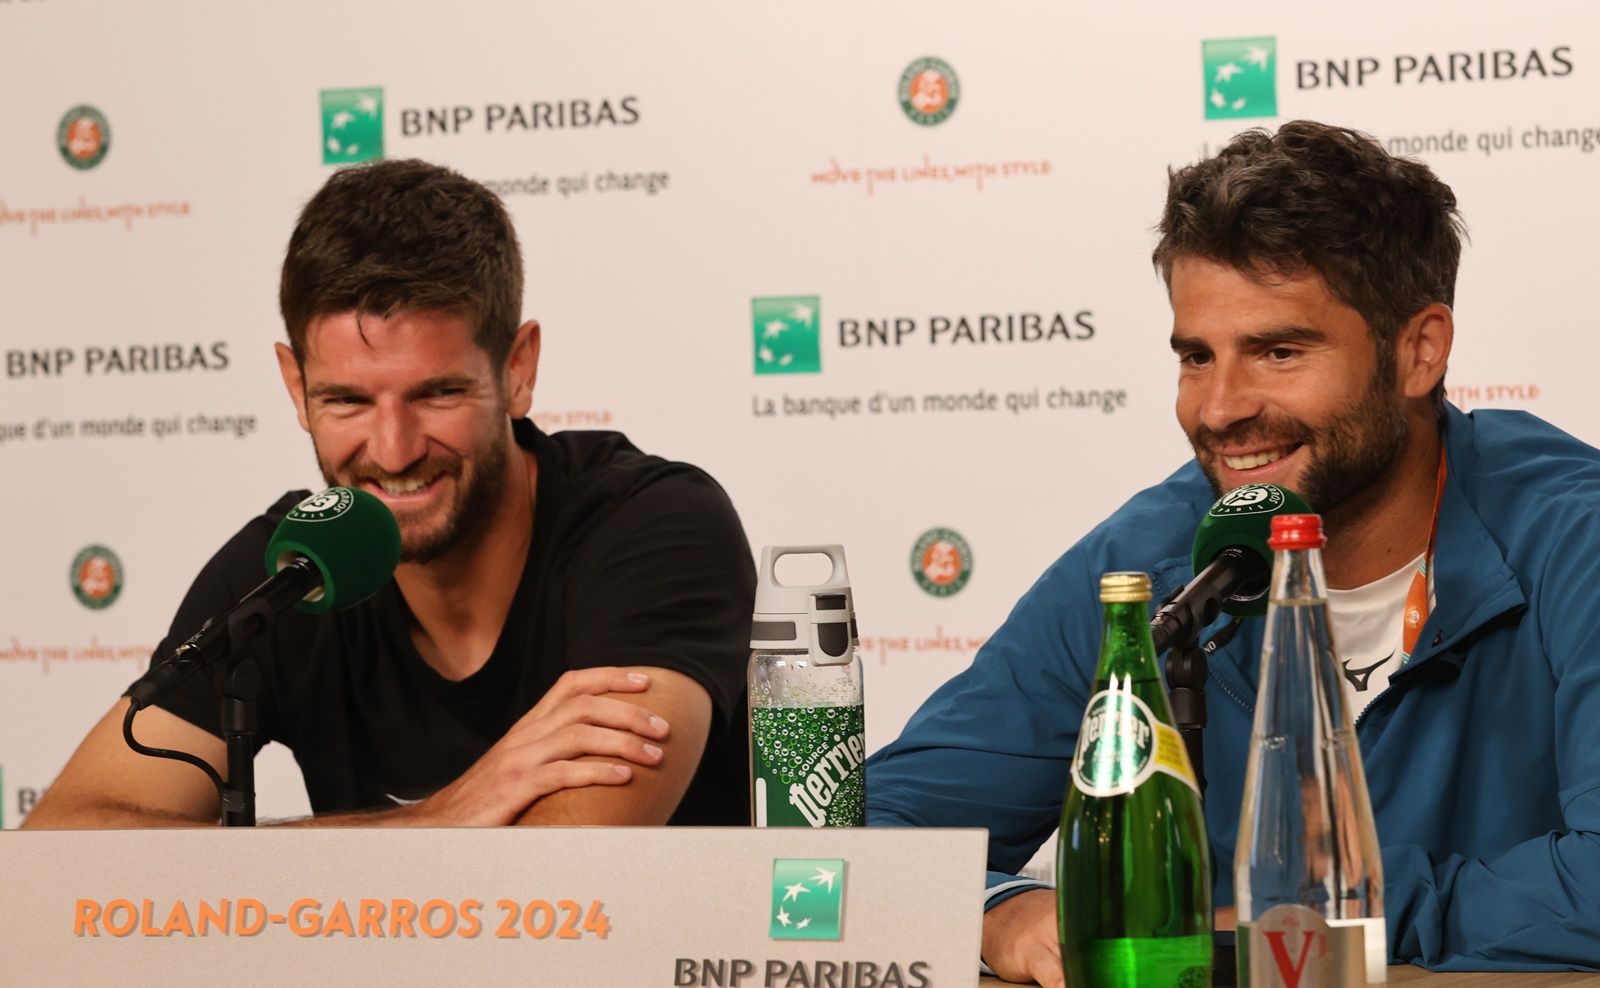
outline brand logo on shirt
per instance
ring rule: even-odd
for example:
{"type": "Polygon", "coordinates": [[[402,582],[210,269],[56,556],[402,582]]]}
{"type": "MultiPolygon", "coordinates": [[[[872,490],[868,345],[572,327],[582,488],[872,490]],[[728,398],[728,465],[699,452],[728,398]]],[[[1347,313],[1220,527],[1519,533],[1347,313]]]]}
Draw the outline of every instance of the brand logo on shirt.
{"type": "Polygon", "coordinates": [[[351,164],[382,159],[384,155],[383,87],[357,88],[322,90],[320,94],[322,123],[322,155],[324,164],[351,164]]]}
{"type": "Polygon", "coordinates": [[[1277,115],[1276,44],[1274,37],[1205,40],[1202,45],[1203,72],[1205,87],[1204,118],[1209,120],[1272,117],[1277,115]]]}
{"type": "Polygon", "coordinates": [[[916,59],[905,68],[900,77],[897,90],[900,106],[909,119],[922,126],[936,126],[950,117],[957,107],[960,96],[960,84],[954,69],[946,62],[936,57],[929,56],[916,59]]]}
{"type": "Polygon", "coordinates": [[[1343,670],[1346,677],[1358,692],[1366,692],[1372,674],[1388,662],[1394,657],[1394,651],[1388,655],[1367,667],[1361,668],[1352,667],[1350,659],[1343,660],[1343,670]]]}
{"type": "Polygon", "coordinates": [[[70,583],[73,594],[82,605],[93,610],[100,610],[110,606],[118,599],[123,587],[123,569],[120,560],[112,550],[102,545],[90,545],[81,550],[72,561],[70,569],[70,583]]]}
{"type": "Polygon", "coordinates": [[[914,545],[911,554],[911,567],[914,578],[923,591],[932,596],[947,597],[958,593],[969,581],[973,566],[973,552],[971,546],[959,533],[947,528],[933,528],[922,534],[914,545]]]}
{"type": "Polygon", "coordinates": [[[1284,506],[1286,499],[1284,491],[1274,484],[1249,484],[1237,488],[1227,494],[1212,506],[1209,513],[1215,517],[1223,517],[1275,512],[1284,506]]]}
{"type": "Polygon", "coordinates": [[[286,520],[313,522],[327,521],[341,516],[350,509],[354,502],[354,495],[350,489],[342,487],[332,487],[308,497],[296,505],[286,516],[286,520]]]}
{"type": "Polygon", "coordinates": [[[108,121],[102,113],[93,106],[79,105],[69,109],[59,122],[57,134],[57,144],[62,157],[71,167],[81,170],[92,169],[102,162],[109,150],[111,133],[108,121]]]}
{"type": "Polygon", "coordinates": [[[754,370],[757,375],[778,374],[817,373],[821,371],[820,350],[820,298],[816,296],[776,296],[752,298],[752,325],[754,349],[754,370]]]}
{"type": "Polygon", "coordinates": [[[842,859],[780,859],[773,860],[772,889],[769,934],[771,939],[841,940],[846,862],[842,859]]]}

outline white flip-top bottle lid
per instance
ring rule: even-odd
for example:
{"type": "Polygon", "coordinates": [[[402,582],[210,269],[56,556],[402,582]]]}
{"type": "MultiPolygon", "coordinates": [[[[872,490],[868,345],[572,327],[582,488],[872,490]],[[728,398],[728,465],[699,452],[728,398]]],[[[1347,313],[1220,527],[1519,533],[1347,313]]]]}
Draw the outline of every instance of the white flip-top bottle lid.
{"type": "Polygon", "coordinates": [[[750,645],[753,650],[806,650],[813,662],[822,665],[847,664],[853,659],[853,644],[857,638],[851,589],[842,545],[835,544],[768,546],[763,548],[760,562],[750,645]],[[828,556],[833,570],[825,583],[806,586],[788,586],[777,581],[775,569],[778,558],[798,554],[819,554],[828,556]]]}

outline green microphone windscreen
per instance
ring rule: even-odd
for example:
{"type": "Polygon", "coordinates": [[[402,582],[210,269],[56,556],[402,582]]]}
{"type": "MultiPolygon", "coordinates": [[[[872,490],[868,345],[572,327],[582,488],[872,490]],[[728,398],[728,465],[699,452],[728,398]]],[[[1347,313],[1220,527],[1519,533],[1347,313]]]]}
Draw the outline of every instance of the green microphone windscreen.
{"type": "Polygon", "coordinates": [[[400,556],[400,533],[392,513],[378,498],[362,490],[334,486],[302,500],[285,517],[271,537],[264,556],[269,577],[296,557],[304,557],[314,564],[322,575],[322,589],[309,595],[297,605],[302,611],[321,613],[357,604],[378,591],[390,580],[400,556]]]}
{"type": "MultiPolygon", "coordinates": [[[[1274,555],[1268,544],[1273,516],[1311,513],[1311,509],[1301,497],[1288,489],[1272,484],[1260,483],[1241,486],[1227,493],[1209,509],[1197,528],[1192,557],[1194,572],[1198,574],[1228,548],[1236,547],[1260,558],[1269,573],[1274,555]]],[[[1230,598],[1222,603],[1222,611],[1237,616],[1259,616],[1266,612],[1267,595],[1263,593],[1248,602],[1230,598]]]]}

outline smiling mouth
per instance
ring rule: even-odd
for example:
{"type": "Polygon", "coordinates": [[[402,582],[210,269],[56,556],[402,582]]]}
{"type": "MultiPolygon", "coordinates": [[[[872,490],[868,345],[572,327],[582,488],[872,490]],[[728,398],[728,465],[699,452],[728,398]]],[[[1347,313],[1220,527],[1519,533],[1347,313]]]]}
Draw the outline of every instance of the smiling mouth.
{"type": "Polygon", "coordinates": [[[1239,456],[1220,455],[1220,459],[1226,467],[1233,470],[1246,470],[1258,468],[1275,462],[1292,453],[1299,448],[1299,443],[1239,456]]]}
{"type": "Polygon", "coordinates": [[[401,497],[418,493],[426,489],[442,476],[442,471],[421,477],[382,479],[374,478],[368,478],[369,483],[379,488],[383,493],[393,497],[401,497]]]}

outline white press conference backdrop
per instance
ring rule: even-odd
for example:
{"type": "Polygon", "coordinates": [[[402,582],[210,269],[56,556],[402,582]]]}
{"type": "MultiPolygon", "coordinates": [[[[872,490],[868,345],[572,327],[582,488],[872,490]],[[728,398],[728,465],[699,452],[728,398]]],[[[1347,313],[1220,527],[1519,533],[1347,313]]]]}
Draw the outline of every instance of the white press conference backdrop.
{"type": "MultiPolygon", "coordinates": [[[[379,157],[426,157],[501,192],[519,227],[528,268],[525,312],[546,327],[535,415],[545,428],[621,428],[646,450],[706,466],[730,491],[753,542],[844,542],[861,612],[872,749],[890,740],[929,691],[960,669],[1047,563],[1130,494],[1176,468],[1187,451],[1173,418],[1166,298],[1148,260],[1168,165],[1190,162],[1243,128],[1306,117],[1355,126],[1429,162],[1458,193],[1473,237],[1462,267],[1450,395],[1464,407],[1525,407],[1594,442],[1592,313],[1577,301],[1593,279],[1600,80],[1600,16],[1583,0],[1480,6],[1352,0],[1333,13],[1275,3],[1110,5],[913,3],[531,5],[508,1],[232,4],[0,0],[0,360],[0,509],[7,553],[0,575],[0,822],[15,827],[90,725],[142,669],[194,573],[227,536],[286,489],[319,485],[309,447],[282,392],[274,361],[276,272],[295,213],[335,166],[379,157]]],[[[259,769],[264,817],[306,810],[293,762],[276,752],[259,769]]]]}

